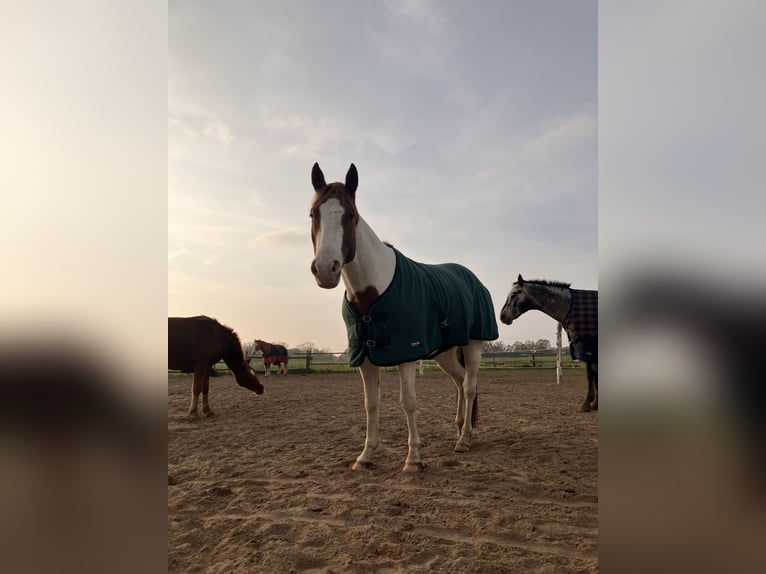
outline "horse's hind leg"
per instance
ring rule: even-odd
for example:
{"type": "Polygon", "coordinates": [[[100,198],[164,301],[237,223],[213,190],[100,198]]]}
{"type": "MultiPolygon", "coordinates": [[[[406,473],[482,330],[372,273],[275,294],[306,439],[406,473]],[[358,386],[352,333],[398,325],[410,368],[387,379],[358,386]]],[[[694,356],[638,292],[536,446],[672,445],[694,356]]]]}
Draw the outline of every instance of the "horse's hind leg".
{"type": "MultiPolygon", "coordinates": [[[[192,418],[198,418],[198,402],[199,396],[202,391],[202,379],[203,375],[201,370],[195,368],[193,375],[192,386],[191,401],[188,416],[192,418]]],[[[208,369],[206,365],[204,369],[208,369]]]]}
{"type": "Polygon", "coordinates": [[[202,413],[209,417],[214,415],[214,414],[209,405],[208,398],[209,388],[210,372],[209,368],[205,373],[205,374],[202,380],[202,413]]]}
{"type": "Polygon", "coordinates": [[[457,392],[456,403],[456,415],[455,419],[456,437],[460,437],[465,419],[463,384],[465,374],[465,370],[458,360],[457,355],[457,348],[453,348],[435,357],[436,362],[443,372],[451,378],[456,387],[457,392]]]}
{"type": "Polygon", "coordinates": [[[588,386],[587,396],[580,409],[581,412],[587,412],[598,409],[597,384],[597,377],[598,375],[596,362],[588,362],[586,365],[586,374],[588,386]]]}
{"type": "Polygon", "coordinates": [[[481,349],[483,342],[476,340],[471,340],[468,345],[462,347],[464,356],[465,366],[465,374],[463,382],[464,404],[464,421],[461,433],[454,450],[458,452],[465,452],[471,449],[472,432],[476,419],[477,378],[481,359],[481,349]]]}
{"type": "Polygon", "coordinates": [[[352,469],[357,470],[370,468],[372,465],[372,456],[379,443],[379,433],[378,429],[380,394],[380,368],[371,363],[366,358],[359,369],[363,381],[365,400],[366,422],[366,436],[364,449],[353,464],[352,469]]]}

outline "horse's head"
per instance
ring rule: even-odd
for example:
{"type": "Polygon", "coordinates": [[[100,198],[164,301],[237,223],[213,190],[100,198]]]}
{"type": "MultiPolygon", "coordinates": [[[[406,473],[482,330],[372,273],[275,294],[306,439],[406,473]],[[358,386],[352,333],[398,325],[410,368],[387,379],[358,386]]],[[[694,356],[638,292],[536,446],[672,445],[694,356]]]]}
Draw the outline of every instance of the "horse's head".
{"type": "Polygon", "coordinates": [[[500,318],[502,322],[509,325],[517,318],[529,309],[533,308],[533,304],[527,291],[526,285],[520,273],[517,280],[512,286],[500,314],[500,318]]]}
{"type": "Polygon", "coordinates": [[[312,182],[315,192],[310,211],[311,225],[311,235],[315,257],[311,265],[311,270],[319,286],[328,289],[336,287],[340,281],[342,266],[354,259],[356,252],[356,228],[359,218],[355,203],[355,194],[358,184],[358,175],[355,167],[352,163],[346,175],[345,183],[335,183],[327,184],[318,163],[315,163],[312,170],[312,182]]]}
{"type": "Polygon", "coordinates": [[[243,357],[243,364],[241,368],[235,369],[232,370],[236,381],[239,385],[260,395],[264,392],[264,388],[251,365],[252,358],[243,357]]]}
{"type": "Polygon", "coordinates": [[[255,339],[254,343],[255,347],[254,348],[254,352],[259,350],[261,351],[265,351],[265,346],[264,341],[256,339],[255,339]]]}
{"type": "Polygon", "coordinates": [[[244,371],[238,377],[235,372],[235,379],[237,383],[259,395],[264,393],[264,388],[248,361],[244,362],[244,371]]]}

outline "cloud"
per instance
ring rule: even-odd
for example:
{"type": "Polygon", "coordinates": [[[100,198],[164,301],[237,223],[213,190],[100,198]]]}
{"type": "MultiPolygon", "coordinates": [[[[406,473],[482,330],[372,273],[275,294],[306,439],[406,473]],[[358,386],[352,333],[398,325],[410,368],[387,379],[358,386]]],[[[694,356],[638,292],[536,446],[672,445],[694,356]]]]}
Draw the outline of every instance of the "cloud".
{"type": "Polygon", "coordinates": [[[198,131],[186,122],[179,118],[175,117],[168,117],[168,128],[170,133],[177,133],[189,138],[197,139],[201,136],[198,131]]]}
{"type": "Polygon", "coordinates": [[[208,122],[203,131],[204,135],[219,141],[227,148],[229,147],[235,138],[230,127],[216,119],[213,120],[208,122]]]}
{"type": "Polygon", "coordinates": [[[281,229],[261,234],[251,239],[247,243],[248,247],[265,249],[274,248],[284,249],[297,247],[306,248],[310,241],[308,230],[298,230],[293,227],[288,229],[281,229]]]}
{"type": "Polygon", "coordinates": [[[188,253],[188,249],[184,248],[179,248],[181,249],[173,249],[168,251],[168,261],[175,259],[184,255],[188,253]]]}
{"type": "Polygon", "coordinates": [[[595,118],[586,113],[578,113],[566,118],[546,121],[542,127],[542,131],[524,144],[523,150],[526,155],[548,157],[567,152],[583,144],[594,141],[597,133],[597,124],[595,118]]]}

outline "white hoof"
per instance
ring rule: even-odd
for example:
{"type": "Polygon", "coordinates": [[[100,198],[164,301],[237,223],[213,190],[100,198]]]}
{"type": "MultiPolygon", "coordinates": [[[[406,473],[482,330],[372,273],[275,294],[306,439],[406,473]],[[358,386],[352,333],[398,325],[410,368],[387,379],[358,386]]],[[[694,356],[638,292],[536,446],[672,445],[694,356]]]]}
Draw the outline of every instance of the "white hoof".
{"type": "Polygon", "coordinates": [[[357,461],[359,460],[355,461],[351,468],[356,471],[361,470],[368,470],[372,468],[373,464],[372,462],[366,461],[357,461]]]}

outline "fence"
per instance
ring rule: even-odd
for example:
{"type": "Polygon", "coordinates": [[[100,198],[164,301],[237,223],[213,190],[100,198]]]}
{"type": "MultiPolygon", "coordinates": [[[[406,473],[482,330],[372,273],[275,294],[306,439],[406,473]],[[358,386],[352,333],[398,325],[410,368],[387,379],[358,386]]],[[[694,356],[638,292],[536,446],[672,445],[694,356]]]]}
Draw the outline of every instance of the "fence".
{"type": "MultiPolygon", "coordinates": [[[[480,368],[484,370],[489,369],[556,368],[556,349],[548,349],[544,350],[508,352],[483,352],[480,368]]],[[[289,371],[293,373],[308,374],[316,372],[355,372],[356,368],[348,366],[348,355],[344,352],[320,352],[308,350],[304,352],[289,354],[290,366],[289,371]]],[[[584,363],[573,361],[566,348],[562,350],[562,368],[584,368],[584,363]]],[[[422,361],[418,372],[438,370],[436,363],[433,359],[427,359],[422,361]]],[[[257,365],[261,366],[262,356],[260,352],[248,358],[253,360],[253,367],[258,371],[257,365]]],[[[385,367],[384,370],[393,370],[397,367],[385,367]]]]}

